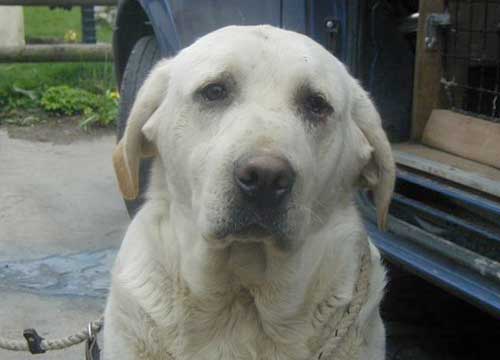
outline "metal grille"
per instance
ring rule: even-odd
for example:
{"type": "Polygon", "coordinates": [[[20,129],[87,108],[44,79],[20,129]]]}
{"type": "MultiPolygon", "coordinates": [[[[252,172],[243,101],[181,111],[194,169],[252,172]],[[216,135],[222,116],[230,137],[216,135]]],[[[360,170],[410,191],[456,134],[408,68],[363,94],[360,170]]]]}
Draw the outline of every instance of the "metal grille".
{"type": "Polygon", "coordinates": [[[475,115],[496,122],[500,122],[500,0],[493,1],[463,0],[447,0],[447,10],[450,15],[451,25],[444,28],[442,52],[443,66],[443,77],[441,82],[449,108],[457,111],[475,115]]]}

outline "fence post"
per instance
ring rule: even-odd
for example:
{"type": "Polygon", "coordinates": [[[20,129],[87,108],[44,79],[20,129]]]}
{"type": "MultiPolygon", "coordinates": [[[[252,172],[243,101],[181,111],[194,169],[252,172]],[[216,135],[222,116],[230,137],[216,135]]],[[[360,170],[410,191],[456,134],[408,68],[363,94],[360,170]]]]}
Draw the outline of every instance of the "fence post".
{"type": "Polygon", "coordinates": [[[23,12],[22,7],[18,6],[9,6],[0,8],[0,44],[6,46],[20,46],[25,44],[24,33],[24,23],[23,12]]]}
{"type": "Polygon", "coordinates": [[[81,5],[82,25],[82,39],[83,43],[92,44],[96,43],[96,27],[94,9],[94,5],[81,5]]]}

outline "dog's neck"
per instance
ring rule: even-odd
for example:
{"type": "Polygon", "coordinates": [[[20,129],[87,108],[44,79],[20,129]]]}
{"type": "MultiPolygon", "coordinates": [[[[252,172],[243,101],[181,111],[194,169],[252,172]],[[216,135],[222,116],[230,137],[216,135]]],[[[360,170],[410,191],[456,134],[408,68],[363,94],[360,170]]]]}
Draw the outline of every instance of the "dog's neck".
{"type": "Polygon", "coordinates": [[[204,239],[199,238],[196,243],[183,250],[181,255],[180,272],[185,285],[189,290],[193,298],[203,299],[204,304],[211,299],[222,308],[227,306],[229,302],[238,301],[238,297],[248,297],[256,306],[270,309],[276,307],[284,315],[283,311],[288,308],[299,308],[306,295],[306,291],[314,274],[318,267],[317,263],[308,263],[307,255],[302,252],[297,252],[293,254],[279,254],[268,244],[255,242],[251,243],[242,243],[236,242],[224,248],[214,248],[209,246],[204,239]],[[266,295],[261,298],[262,293],[266,295]]]}
{"type": "Polygon", "coordinates": [[[259,347],[267,342],[280,354],[287,353],[286,359],[304,358],[309,350],[306,339],[316,333],[312,325],[313,315],[319,304],[332,295],[332,290],[339,306],[348,303],[351,299],[358,266],[355,246],[344,246],[346,241],[357,241],[342,234],[357,234],[353,230],[356,225],[339,218],[337,226],[327,226],[324,233],[320,232],[303,241],[303,245],[295,251],[288,253],[280,251],[265,243],[235,243],[224,248],[214,248],[196,233],[186,234],[185,229],[189,228],[184,217],[177,219],[171,211],[172,223],[184,230],[176,235],[178,254],[178,277],[176,293],[182,294],[177,306],[183,320],[178,330],[180,337],[190,346],[181,346],[185,349],[203,349],[212,348],[206,343],[200,344],[197,339],[210,339],[215,329],[238,348],[249,346],[259,347]],[[249,339],[247,346],[231,334],[246,333],[259,335],[254,339],[249,339]],[[298,353],[292,357],[289,351],[298,353]],[[296,334],[302,334],[299,340],[296,334]]]}

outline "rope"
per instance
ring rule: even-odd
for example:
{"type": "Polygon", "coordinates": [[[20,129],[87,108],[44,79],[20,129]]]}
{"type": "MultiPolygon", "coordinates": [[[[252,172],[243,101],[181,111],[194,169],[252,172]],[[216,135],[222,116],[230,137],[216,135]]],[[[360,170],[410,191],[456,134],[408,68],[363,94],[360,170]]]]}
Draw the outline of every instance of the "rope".
{"type": "Polygon", "coordinates": [[[351,359],[355,358],[355,353],[359,346],[359,340],[355,323],[363,306],[366,302],[368,296],[371,261],[369,246],[367,241],[363,241],[359,273],[357,281],[355,285],[353,297],[346,310],[341,314],[341,318],[337,319],[334,315],[338,309],[331,303],[331,297],[318,307],[314,318],[323,325],[323,330],[320,336],[320,340],[323,345],[313,358],[324,360],[334,359],[334,355],[338,352],[342,352],[334,360],[351,359]],[[340,349],[341,345],[345,347],[340,349]],[[344,342],[340,345],[341,340],[344,342]]]}
{"type": "MultiPolygon", "coordinates": [[[[41,347],[44,351],[64,349],[83,342],[89,338],[89,331],[87,327],[79,332],[64,338],[54,339],[43,339],[41,342],[41,347]]],[[[20,341],[12,340],[0,337],[0,348],[13,351],[30,351],[27,341],[20,341]]],[[[90,323],[91,329],[94,334],[99,332],[102,328],[104,321],[104,317],[102,314],[98,319],[90,323]]]]}

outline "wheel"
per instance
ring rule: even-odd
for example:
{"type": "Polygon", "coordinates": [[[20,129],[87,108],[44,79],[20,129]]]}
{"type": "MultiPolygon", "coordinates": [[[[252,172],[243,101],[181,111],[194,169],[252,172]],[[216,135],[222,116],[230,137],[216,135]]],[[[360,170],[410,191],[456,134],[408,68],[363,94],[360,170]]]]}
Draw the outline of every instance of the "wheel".
{"type": "MultiPolygon", "coordinates": [[[[128,59],[122,79],[120,95],[121,95],[117,122],[117,142],[121,139],[125,130],[129,113],[133,104],[138,91],[151,69],[161,58],[159,49],[156,40],[154,36],[144,36],[137,41],[128,59]]],[[[149,171],[151,164],[151,160],[142,160],[140,166],[140,172],[139,176],[140,182],[139,196],[134,201],[124,200],[130,217],[133,217],[144,201],[144,192],[147,186],[149,171]]]]}

